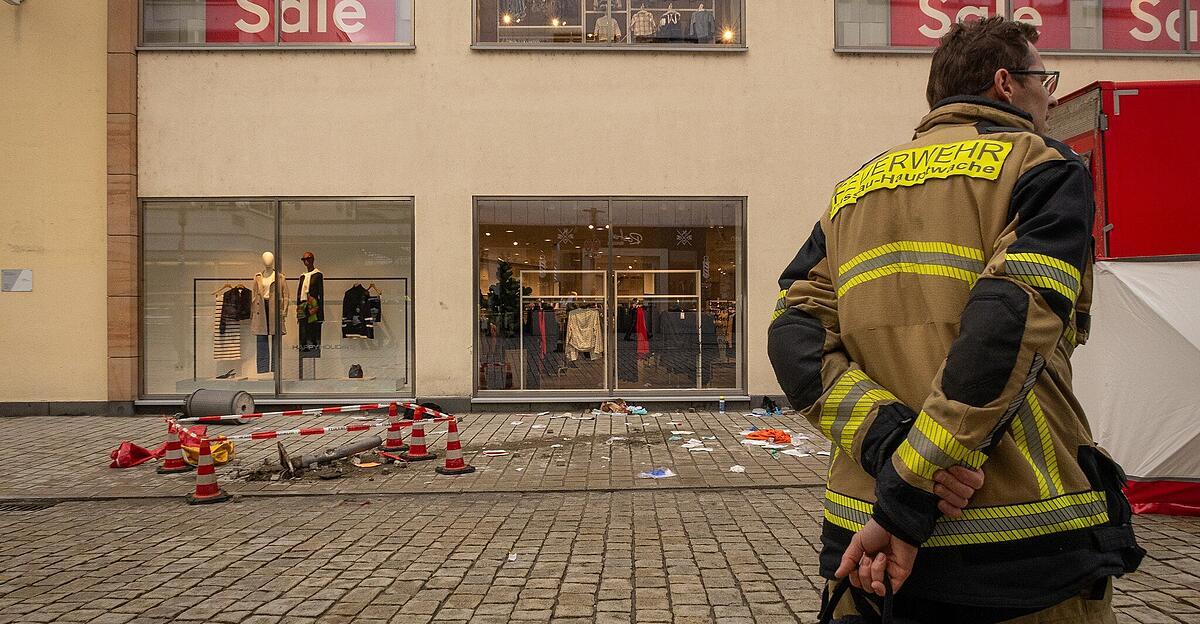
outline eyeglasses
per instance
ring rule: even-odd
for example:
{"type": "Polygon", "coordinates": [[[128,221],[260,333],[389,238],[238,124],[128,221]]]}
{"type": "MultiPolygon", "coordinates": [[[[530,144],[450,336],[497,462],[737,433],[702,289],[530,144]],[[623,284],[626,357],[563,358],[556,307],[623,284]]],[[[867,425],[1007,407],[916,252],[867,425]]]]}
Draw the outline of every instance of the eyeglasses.
{"type": "Polygon", "coordinates": [[[1048,94],[1052,95],[1056,90],[1061,72],[1054,70],[1009,70],[1009,74],[1020,75],[1035,75],[1041,77],[1041,84],[1046,90],[1048,94]]]}

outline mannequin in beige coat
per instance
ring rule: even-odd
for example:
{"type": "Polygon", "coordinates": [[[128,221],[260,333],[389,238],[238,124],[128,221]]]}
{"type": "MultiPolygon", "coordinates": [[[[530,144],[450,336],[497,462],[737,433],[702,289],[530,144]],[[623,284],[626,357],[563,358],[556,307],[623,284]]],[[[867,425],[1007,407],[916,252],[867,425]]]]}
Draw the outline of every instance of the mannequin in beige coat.
{"type": "MultiPolygon", "coordinates": [[[[290,300],[285,276],[274,269],[274,254],[268,251],[262,254],[264,270],[254,275],[254,286],[252,290],[251,323],[251,332],[256,335],[263,336],[270,335],[272,322],[276,319],[286,319],[289,311],[290,300]],[[281,307],[277,318],[273,310],[268,312],[268,303],[276,303],[281,307]]],[[[280,334],[286,333],[285,325],[280,325],[280,334]]]]}

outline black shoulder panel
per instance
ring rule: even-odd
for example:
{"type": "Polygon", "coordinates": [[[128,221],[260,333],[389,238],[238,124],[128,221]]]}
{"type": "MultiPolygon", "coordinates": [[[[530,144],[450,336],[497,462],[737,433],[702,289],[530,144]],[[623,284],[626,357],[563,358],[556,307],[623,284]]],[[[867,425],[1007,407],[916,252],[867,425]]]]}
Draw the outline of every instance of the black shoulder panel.
{"type": "Polygon", "coordinates": [[[807,279],[810,271],[826,257],[826,239],[819,220],[815,225],[809,238],[797,253],[793,260],[787,265],[778,282],[780,289],[785,290],[789,288],[794,281],[807,279]]]}

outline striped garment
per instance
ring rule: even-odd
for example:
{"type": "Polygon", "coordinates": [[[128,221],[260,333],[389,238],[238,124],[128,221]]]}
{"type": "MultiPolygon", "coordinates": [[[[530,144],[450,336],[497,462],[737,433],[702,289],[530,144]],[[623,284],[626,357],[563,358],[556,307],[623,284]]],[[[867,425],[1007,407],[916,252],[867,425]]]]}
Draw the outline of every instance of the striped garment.
{"type": "Polygon", "coordinates": [[[240,321],[235,311],[223,305],[223,294],[218,294],[215,299],[213,323],[213,356],[215,360],[241,360],[241,353],[240,321]],[[222,320],[223,311],[228,312],[222,320]]]}

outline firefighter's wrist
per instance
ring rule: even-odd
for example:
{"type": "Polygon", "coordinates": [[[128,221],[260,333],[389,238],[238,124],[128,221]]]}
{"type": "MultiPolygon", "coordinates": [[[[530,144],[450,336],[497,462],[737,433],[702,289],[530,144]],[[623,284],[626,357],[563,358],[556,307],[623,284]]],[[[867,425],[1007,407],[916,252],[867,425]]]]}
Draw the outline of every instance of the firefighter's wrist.
{"type": "Polygon", "coordinates": [[[873,518],[891,534],[912,545],[920,545],[932,535],[937,520],[942,514],[938,508],[939,496],[916,487],[903,480],[897,472],[893,462],[889,460],[884,465],[876,481],[876,501],[873,511],[873,518]]]}

